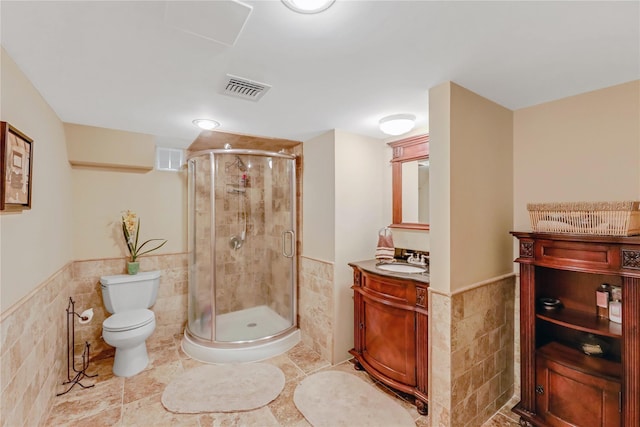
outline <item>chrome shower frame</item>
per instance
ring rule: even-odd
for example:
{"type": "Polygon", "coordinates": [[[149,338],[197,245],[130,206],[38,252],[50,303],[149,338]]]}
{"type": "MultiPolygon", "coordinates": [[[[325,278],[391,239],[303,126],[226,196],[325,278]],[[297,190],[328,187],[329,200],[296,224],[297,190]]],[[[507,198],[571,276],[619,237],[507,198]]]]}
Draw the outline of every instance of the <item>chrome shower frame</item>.
{"type": "MultiPolygon", "coordinates": [[[[215,196],[211,197],[211,204],[209,208],[211,213],[211,246],[210,250],[211,256],[211,285],[210,290],[211,312],[211,334],[208,340],[189,330],[190,314],[184,334],[187,341],[191,341],[190,345],[199,345],[210,348],[225,349],[237,349],[242,350],[251,348],[252,346],[261,347],[267,344],[279,342],[295,331],[299,337],[297,306],[297,258],[296,243],[297,225],[296,180],[295,155],[279,152],[248,149],[211,149],[197,151],[189,154],[187,162],[198,157],[208,155],[210,164],[211,180],[209,184],[213,190],[215,183],[216,154],[231,154],[236,155],[236,162],[225,167],[225,171],[236,165],[242,172],[249,169],[239,156],[244,155],[287,159],[293,161],[292,179],[290,184],[291,190],[291,204],[294,230],[285,231],[291,242],[291,246],[288,252],[285,247],[285,239],[283,235],[283,256],[292,259],[291,290],[290,310],[291,314],[291,326],[275,334],[250,340],[226,341],[216,341],[216,267],[216,237],[215,196]],[[244,165],[244,170],[240,168],[244,165]]],[[[190,283],[193,274],[192,255],[190,255],[189,276],[190,283]]],[[[190,213],[189,218],[189,239],[194,226],[190,213]]],[[[189,200],[189,210],[193,209],[194,200],[189,200]]],[[[191,282],[189,288],[189,297],[191,297],[191,282]]],[[[246,197],[245,194],[238,194],[239,197],[246,197]]],[[[190,187],[192,178],[193,177],[189,176],[190,187]]],[[[190,197],[192,193],[191,186],[189,192],[190,197]]],[[[186,343],[183,339],[183,349],[186,343]]]]}

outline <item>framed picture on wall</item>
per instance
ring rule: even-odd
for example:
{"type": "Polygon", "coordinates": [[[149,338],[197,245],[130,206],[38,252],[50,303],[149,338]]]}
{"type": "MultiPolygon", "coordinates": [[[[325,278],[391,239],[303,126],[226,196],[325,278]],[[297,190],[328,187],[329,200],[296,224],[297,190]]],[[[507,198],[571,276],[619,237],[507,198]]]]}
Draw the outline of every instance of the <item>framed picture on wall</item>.
{"type": "Polygon", "coordinates": [[[32,186],[33,140],[3,120],[0,125],[0,211],[19,211],[31,208],[32,186]]]}

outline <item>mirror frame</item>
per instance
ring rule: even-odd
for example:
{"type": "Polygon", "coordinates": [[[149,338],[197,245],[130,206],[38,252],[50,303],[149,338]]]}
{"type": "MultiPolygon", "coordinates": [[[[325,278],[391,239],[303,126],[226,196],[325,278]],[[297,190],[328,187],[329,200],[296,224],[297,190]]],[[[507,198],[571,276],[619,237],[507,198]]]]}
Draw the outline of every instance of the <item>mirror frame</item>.
{"type": "Polygon", "coordinates": [[[392,223],[390,227],[403,229],[424,230],[430,230],[429,224],[421,223],[413,223],[403,222],[402,217],[402,164],[405,162],[428,159],[429,157],[429,134],[418,135],[387,143],[393,150],[391,162],[392,164],[392,223]]]}

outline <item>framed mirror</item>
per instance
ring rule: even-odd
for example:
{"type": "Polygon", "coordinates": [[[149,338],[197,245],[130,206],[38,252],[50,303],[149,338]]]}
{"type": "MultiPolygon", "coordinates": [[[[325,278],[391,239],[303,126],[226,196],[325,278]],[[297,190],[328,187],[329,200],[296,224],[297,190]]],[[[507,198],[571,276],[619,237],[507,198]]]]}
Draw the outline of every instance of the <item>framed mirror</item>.
{"type": "Polygon", "coordinates": [[[393,149],[392,160],[392,222],[391,227],[398,228],[422,230],[429,230],[429,134],[423,134],[387,143],[393,149]]]}

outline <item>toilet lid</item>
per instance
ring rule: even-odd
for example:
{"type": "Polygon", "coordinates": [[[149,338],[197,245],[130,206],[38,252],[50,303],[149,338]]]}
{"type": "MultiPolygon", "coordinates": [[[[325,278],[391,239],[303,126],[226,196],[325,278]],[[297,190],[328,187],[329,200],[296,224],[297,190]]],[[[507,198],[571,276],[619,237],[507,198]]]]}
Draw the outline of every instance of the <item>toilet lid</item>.
{"type": "Polygon", "coordinates": [[[150,310],[146,309],[136,309],[113,314],[103,322],[103,329],[105,330],[114,332],[119,331],[126,331],[144,326],[154,321],[155,317],[154,313],[150,310]]]}

